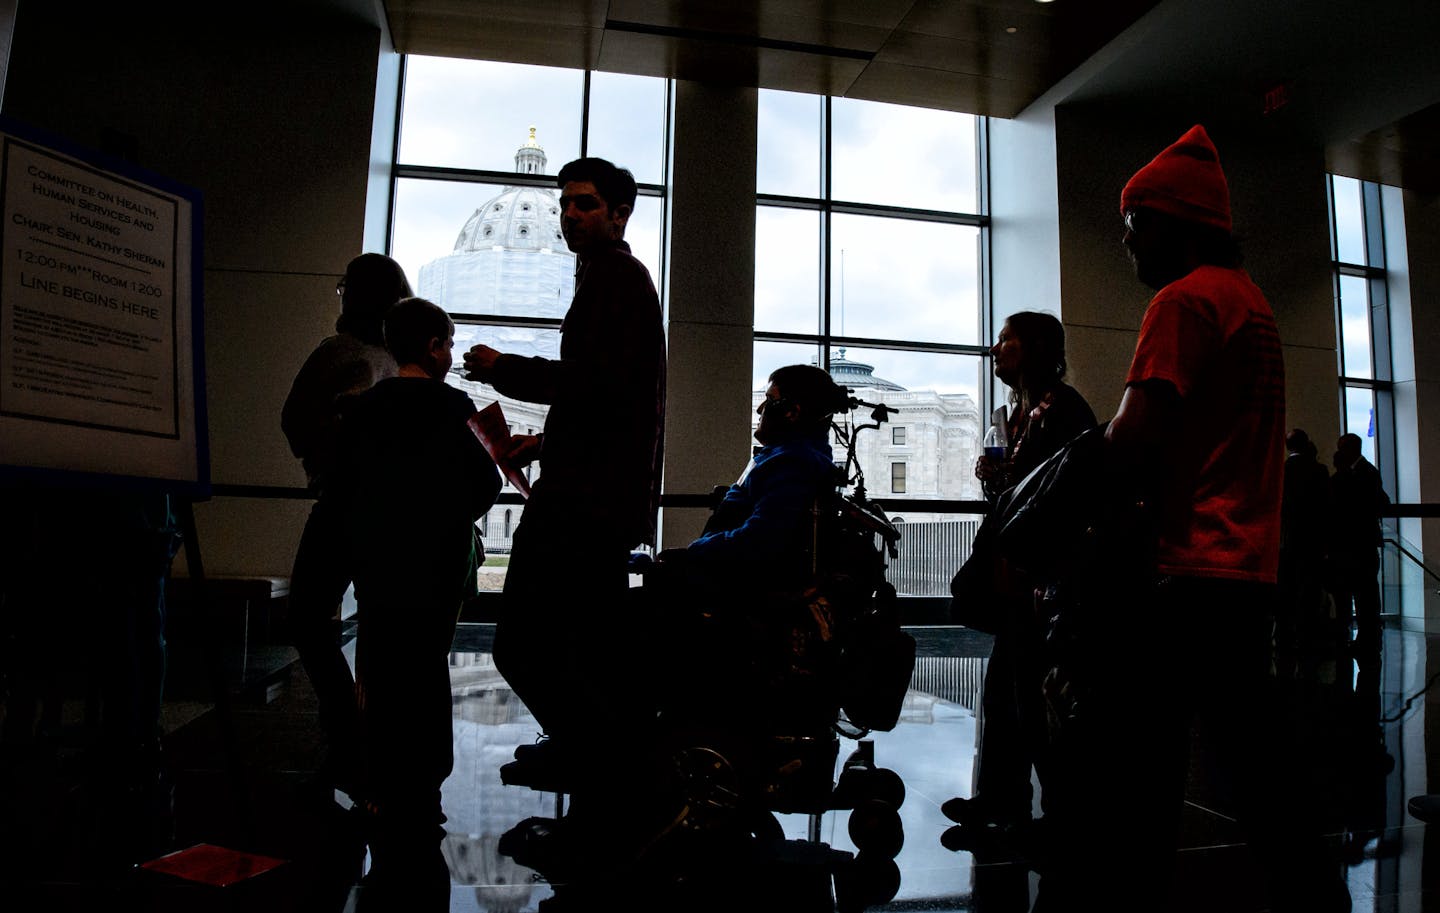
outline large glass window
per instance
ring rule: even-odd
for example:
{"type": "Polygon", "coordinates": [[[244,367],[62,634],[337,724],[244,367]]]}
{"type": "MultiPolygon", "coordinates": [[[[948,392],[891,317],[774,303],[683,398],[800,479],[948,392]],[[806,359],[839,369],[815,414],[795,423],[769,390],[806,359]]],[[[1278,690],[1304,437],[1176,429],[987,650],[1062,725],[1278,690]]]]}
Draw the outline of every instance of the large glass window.
{"type": "MultiPolygon", "coordinates": [[[[632,170],[640,192],[625,237],[661,289],[670,83],[663,79],[473,60],[409,56],[405,60],[394,183],[391,255],[402,265],[416,293],[443,306],[456,319],[455,363],[448,382],[468,393],[480,409],[498,400],[514,433],[533,433],[544,426],[546,406],[506,398],[488,386],[464,379],[461,353],[480,342],[510,353],[558,358],[559,326],[573,295],[575,262],[560,233],[556,174],[566,162],[585,155],[600,156],[632,170]]],[[[497,557],[490,587],[498,587],[510,538],[524,508],[508,484],[500,502],[481,523],[487,553],[497,557]]]]}
{"type": "MultiPolygon", "coordinates": [[[[905,515],[905,539],[890,576],[905,595],[947,596],[949,578],[967,556],[981,494],[973,469],[979,446],[988,349],[983,338],[986,305],[982,277],[987,220],[983,212],[983,119],[967,114],[764,90],[759,93],[753,405],[761,398],[769,372],[785,364],[810,363],[824,367],[859,399],[904,414],[904,430],[860,431],[856,455],[869,495],[905,515]]],[[[852,413],[856,424],[871,422],[870,407],[852,413]]]]}
{"type": "Polygon", "coordinates": [[[1332,174],[1329,179],[1333,275],[1337,334],[1338,372],[1340,376],[1339,404],[1344,431],[1359,435],[1364,456],[1380,469],[1387,490],[1395,492],[1394,414],[1389,346],[1388,296],[1380,185],[1332,174]]]}

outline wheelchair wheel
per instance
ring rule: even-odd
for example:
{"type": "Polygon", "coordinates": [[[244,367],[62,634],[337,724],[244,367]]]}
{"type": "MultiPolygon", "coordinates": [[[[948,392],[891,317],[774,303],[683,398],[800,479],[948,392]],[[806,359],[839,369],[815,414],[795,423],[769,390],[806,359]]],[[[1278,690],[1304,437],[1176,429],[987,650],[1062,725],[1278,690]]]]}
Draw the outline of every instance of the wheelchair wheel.
{"type": "Polygon", "coordinates": [[[872,907],[887,903],[893,899],[899,890],[901,875],[898,865],[893,859],[863,852],[834,873],[836,913],[860,913],[872,907]]]}
{"type": "Polygon", "coordinates": [[[843,770],[837,783],[832,798],[832,806],[836,808],[854,808],[866,800],[880,799],[898,809],[903,805],[906,794],[904,782],[897,773],[888,768],[866,767],[857,766],[843,770]]]}
{"type": "Polygon", "coordinates": [[[680,826],[693,831],[712,830],[731,826],[738,816],[741,806],[741,786],[738,774],[726,758],[714,750],[699,745],[678,750],[673,757],[672,771],[675,792],[683,801],[685,809],[680,826]]]}
{"type": "Polygon", "coordinates": [[[903,806],[906,795],[906,787],[899,774],[888,768],[875,768],[870,773],[869,782],[867,786],[871,797],[883,800],[897,809],[903,806]]]}
{"type": "Polygon", "coordinates": [[[903,826],[898,810],[891,804],[879,799],[867,799],[857,805],[850,815],[848,825],[849,836],[862,854],[871,854],[891,859],[895,858],[903,847],[904,839],[903,826]]]}

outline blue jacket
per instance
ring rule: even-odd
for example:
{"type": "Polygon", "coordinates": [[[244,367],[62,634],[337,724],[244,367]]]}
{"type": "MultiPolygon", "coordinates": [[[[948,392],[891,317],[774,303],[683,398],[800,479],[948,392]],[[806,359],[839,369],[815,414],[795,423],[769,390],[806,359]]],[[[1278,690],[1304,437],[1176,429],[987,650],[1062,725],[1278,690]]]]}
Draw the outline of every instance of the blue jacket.
{"type": "Polygon", "coordinates": [[[687,548],[688,557],[696,568],[719,580],[733,574],[743,574],[749,584],[784,585],[808,574],[815,524],[814,509],[817,499],[836,490],[837,476],[827,431],[821,430],[812,436],[761,447],[746,473],[728,491],[708,522],[704,533],[687,548]]]}

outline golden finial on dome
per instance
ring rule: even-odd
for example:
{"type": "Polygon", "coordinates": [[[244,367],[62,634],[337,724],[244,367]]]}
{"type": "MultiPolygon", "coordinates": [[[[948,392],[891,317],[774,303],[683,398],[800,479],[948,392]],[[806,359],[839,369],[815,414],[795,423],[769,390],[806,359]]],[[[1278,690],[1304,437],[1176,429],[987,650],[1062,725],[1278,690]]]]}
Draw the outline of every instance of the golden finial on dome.
{"type": "Polygon", "coordinates": [[[533,125],[529,127],[529,137],[526,146],[538,148],[539,146],[536,137],[537,127],[533,125]]]}

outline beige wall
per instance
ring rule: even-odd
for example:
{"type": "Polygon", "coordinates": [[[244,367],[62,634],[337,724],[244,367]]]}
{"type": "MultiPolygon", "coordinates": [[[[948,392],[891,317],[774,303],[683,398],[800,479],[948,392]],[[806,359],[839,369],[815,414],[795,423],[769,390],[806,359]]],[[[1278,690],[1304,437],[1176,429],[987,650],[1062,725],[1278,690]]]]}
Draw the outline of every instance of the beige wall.
{"type": "MultiPolygon", "coordinates": [[[[1014,120],[993,120],[989,126],[989,145],[991,150],[989,199],[991,216],[990,289],[997,324],[1008,315],[1023,310],[1062,311],[1058,239],[1059,223],[1054,108],[1042,106],[1030,109],[1014,120]]],[[[989,328],[992,341],[999,327],[989,328]]]]}
{"type": "MultiPolygon", "coordinates": [[[[1396,352],[1409,346],[1409,358],[1397,359],[1395,394],[1400,426],[1406,416],[1415,423],[1397,444],[1402,464],[1413,462],[1417,471],[1409,479],[1401,472],[1402,496],[1424,502],[1440,502],[1440,197],[1408,193],[1387,195],[1384,202],[1394,202],[1397,195],[1403,202],[1403,222],[1407,252],[1405,269],[1397,289],[1392,287],[1392,302],[1402,297],[1403,313],[1400,328],[1409,323],[1407,337],[1394,339],[1396,352]]],[[[1440,565],[1440,518],[1406,522],[1402,528],[1409,539],[1425,551],[1431,569],[1440,565]]],[[[1415,606],[1415,613],[1429,619],[1440,619],[1440,593],[1431,578],[1424,587],[1424,606],[1415,606]]]]}
{"type": "MultiPolygon", "coordinates": [[[[751,388],[754,301],[756,132],[758,96],[755,90],[710,86],[679,80],[675,92],[667,297],[668,371],[665,489],[670,494],[708,494],[714,486],[735,480],[749,459],[749,395],[734,395],[751,388]]],[[[668,509],[663,512],[662,546],[684,546],[699,534],[709,513],[704,509],[668,509]]]]}
{"type": "MultiPolygon", "coordinates": [[[[122,7],[107,15],[89,4],[20,3],[3,105],[5,115],[59,135],[77,146],[129,155],[142,167],[200,190],[203,202],[205,344],[213,479],[218,484],[300,486],[305,481],[279,430],[278,415],[291,380],[311,346],[332,330],[338,307],[333,288],[348,259],[361,250],[379,39],[376,29],[329,15],[311,17],[291,6],[284,28],[276,28],[272,11],[231,8],[213,25],[199,6],[191,21],[136,16],[122,7]]],[[[287,575],[308,503],[273,499],[219,498],[195,507],[206,572],[287,575]]]]}
{"type": "MultiPolygon", "coordinates": [[[[1077,386],[1102,417],[1112,414],[1118,404],[1140,322],[1152,291],[1138,282],[1120,241],[1119,194],[1128,178],[1197,121],[1187,116],[1093,106],[1060,106],[1055,110],[1061,289],[1070,359],[1077,386]]],[[[1230,186],[1235,231],[1245,254],[1245,266],[1272,304],[1284,347],[1287,378],[1287,425],[1305,428],[1320,442],[1338,435],[1335,348],[1323,155],[1321,149],[1293,146],[1247,129],[1205,124],[1218,149],[1230,186]]]]}
{"type": "MultiPolygon", "coordinates": [[[[1138,282],[1120,242],[1119,193],[1128,177],[1197,121],[1183,115],[1097,105],[1036,105],[1014,121],[995,122],[991,129],[992,292],[997,317],[1023,307],[1059,307],[1066,329],[1071,381],[1104,419],[1116,409],[1144,309],[1152,292],[1138,282]]],[[[1236,232],[1246,256],[1246,267],[1271,301],[1285,348],[1288,425],[1304,427],[1320,442],[1339,433],[1335,346],[1323,158],[1320,149],[1290,146],[1254,130],[1207,124],[1230,182],[1236,232]]]]}

